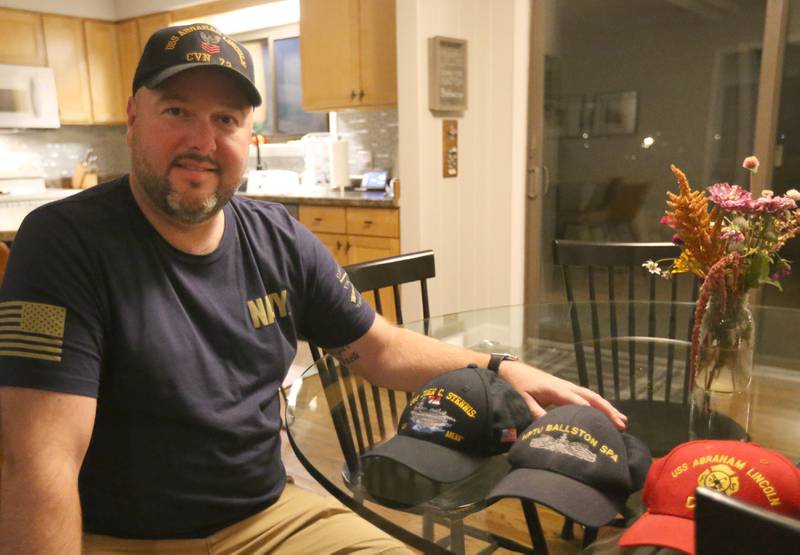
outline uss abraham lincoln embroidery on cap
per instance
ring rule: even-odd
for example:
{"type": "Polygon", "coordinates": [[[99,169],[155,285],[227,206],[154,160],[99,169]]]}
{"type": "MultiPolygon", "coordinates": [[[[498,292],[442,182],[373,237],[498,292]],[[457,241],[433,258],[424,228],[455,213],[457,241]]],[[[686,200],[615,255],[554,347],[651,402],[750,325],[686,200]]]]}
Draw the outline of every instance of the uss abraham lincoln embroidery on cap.
{"type": "Polygon", "coordinates": [[[62,351],[66,314],[66,308],[42,303],[17,301],[0,302],[0,356],[11,356],[44,360],[58,362],[62,361],[62,351]]]}

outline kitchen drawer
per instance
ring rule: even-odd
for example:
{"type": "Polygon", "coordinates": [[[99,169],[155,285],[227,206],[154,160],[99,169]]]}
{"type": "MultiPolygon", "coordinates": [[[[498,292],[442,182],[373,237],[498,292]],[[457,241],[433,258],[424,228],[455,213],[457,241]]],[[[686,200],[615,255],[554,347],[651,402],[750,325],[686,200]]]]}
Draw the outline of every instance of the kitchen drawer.
{"type": "Polygon", "coordinates": [[[347,228],[345,207],[334,207],[305,205],[301,205],[299,209],[299,220],[311,230],[315,232],[340,233],[345,233],[347,228]]]}
{"type": "Polygon", "coordinates": [[[389,237],[399,237],[399,210],[392,208],[385,209],[377,208],[353,208],[347,207],[347,234],[389,237]]]}

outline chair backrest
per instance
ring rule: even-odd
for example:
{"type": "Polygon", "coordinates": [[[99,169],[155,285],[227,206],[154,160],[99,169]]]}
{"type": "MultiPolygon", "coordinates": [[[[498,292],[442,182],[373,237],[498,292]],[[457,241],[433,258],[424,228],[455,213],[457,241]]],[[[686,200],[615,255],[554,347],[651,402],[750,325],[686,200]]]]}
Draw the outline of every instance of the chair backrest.
{"type": "MultiPolygon", "coordinates": [[[[315,345],[310,344],[312,355],[316,361],[340,445],[342,449],[350,476],[357,476],[360,470],[359,455],[387,437],[387,433],[395,430],[403,410],[410,399],[410,393],[391,391],[366,383],[360,376],[351,373],[347,367],[331,356],[324,356],[315,345]]],[[[378,291],[385,287],[391,287],[394,295],[395,315],[398,324],[403,323],[399,289],[400,284],[416,282],[420,283],[423,316],[427,320],[430,316],[427,285],[427,279],[435,277],[434,251],[427,250],[350,265],[344,267],[352,283],[362,294],[370,291],[375,294],[376,312],[383,314],[383,308],[378,291]]],[[[429,326],[426,320],[424,327],[427,335],[429,326]]]]}
{"type": "Polygon", "coordinates": [[[693,276],[674,277],[668,281],[650,273],[641,266],[646,259],[659,260],[678,257],[679,247],[667,242],[641,243],[594,242],[566,240],[554,240],[555,264],[561,267],[567,300],[570,304],[570,318],[579,382],[588,388],[594,385],[599,394],[617,399],[652,399],[661,397],[668,402],[674,402],[676,394],[682,404],[688,401],[691,331],[694,324],[694,303],[697,299],[699,283],[693,276]],[[682,383],[675,383],[677,352],[682,354],[682,383]],[[585,350],[590,350],[594,369],[591,373],[585,350]],[[639,366],[646,367],[645,373],[638,370],[639,366]]]}
{"type": "Polygon", "coordinates": [[[378,290],[391,286],[394,298],[395,317],[398,324],[403,324],[403,319],[400,298],[400,285],[415,282],[419,282],[421,289],[421,297],[423,318],[428,319],[430,315],[427,286],[427,280],[436,276],[433,250],[426,250],[417,252],[349,265],[344,267],[353,285],[362,293],[372,292],[375,296],[375,307],[377,312],[383,315],[383,308],[378,290]]]}
{"type": "Polygon", "coordinates": [[[696,492],[695,529],[696,551],[697,555],[766,553],[773,554],[796,554],[800,548],[800,521],[757,507],[721,493],[704,488],[698,488],[696,492]]]}

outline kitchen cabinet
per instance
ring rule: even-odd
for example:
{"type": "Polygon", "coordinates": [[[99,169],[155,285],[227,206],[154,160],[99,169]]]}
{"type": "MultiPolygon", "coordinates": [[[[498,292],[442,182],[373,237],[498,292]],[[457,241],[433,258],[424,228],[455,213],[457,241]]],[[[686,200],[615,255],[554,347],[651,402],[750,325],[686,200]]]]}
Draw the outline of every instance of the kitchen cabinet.
{"type": "Polygon", "coordinates": [[[62,124],[87,124],[92,122],[92,108],[90,86],[82,20],[68,16],[43,15],[42,19],[49,68],[53,69],[57,92],[60,119],[62,124]]]}
{"type": "Polygon", "coordinates": [[[394,106],[397,101],[396,36],[395,0],[300,0],[300,38],[303,108],[307,111],[329,111],[350,108],[364,108],[394,106]]]}
{"type": "Polygon", "coordinates": [[[172,20],[170,14],[166,12],[163,12],[137,18],[136,20],[138,31],[138,42],[139,46],[138,55],[142,52],[150,36],[157,30],[170,26],[172,20]]]}
{"type": "Polygon", "coordinates": [[[37,13],[0,8],[0,35],[3,39],[0,43],[0,64],[43,66],[47,65],[47,60],[44,39],[41,14],[37,13]]]}
{"type": "Polygon", "coordinates": [[[171,18],[169,13],[160,13],[116,23],[117,39],[120,62],[120,73],[123,96],[126,100],[132,92],[132,85],[135,72],[140,57],[149,38],[155,31],[170,25],[171,18]]]}
{"type": "Polygon", "coordinates": [[[120,59],[116,24],[94,20],[84,20],[84,28],[91,88],[93,121],[97,123],[126,123],[126,103],[127,97],[122,90],[120,59]]]}
{"type": "MultiPolygon", "coordinates": [[[[299,210],[299,220],[311,230],[329,250],[340,265],[352,264],[400,254],[399,213],[398,208],[374,208],[331,206],[314,206],[301,204],[299,210]]],[[[382,306],[387,319],[394,322],[394,296],[391,288],[385,288],[380,291],[382,306]]],[[[366,294],[365,298],[374,306],[374,301],[371,294],[366,294]]]]}
{"type": "Polygon", "coordinates": [[[136,19],[124,21],[116,24],[118,50],[120,62],[120,83],[123,95],[126,99],[132,92],[132,83],[135,72],[143,46],[139,42],[139,29],[136,19]]]}

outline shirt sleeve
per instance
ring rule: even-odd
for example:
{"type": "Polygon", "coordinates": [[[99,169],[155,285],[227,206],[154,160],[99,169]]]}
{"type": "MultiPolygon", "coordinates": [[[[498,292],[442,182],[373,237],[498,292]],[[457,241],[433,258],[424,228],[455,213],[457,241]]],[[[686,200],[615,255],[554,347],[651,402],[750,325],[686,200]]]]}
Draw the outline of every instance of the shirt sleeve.
{"type": "Polygon", "coordinates": [[[32,388],[97,397],[101,364],[102,322],[99,298],[101,287],[92,270],[91,252],[72,225],[62,218],[58,212],[46,206],[34,211],[26,217],[14,240],[8,266],[0,292],[0,385],[32,388]]]}
{"type": "Polygon", "coordinates": [[[324,348],[339,347],[353,342],[366,333],[373,323],[375,316],[373,309],[353,286],[346,273],[324,246],[306,227],[297,223],[297,236],[305,279],[306,300],[304,304],[305,312],[300,332],[313,343],[324,348]]]}

